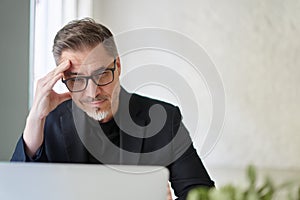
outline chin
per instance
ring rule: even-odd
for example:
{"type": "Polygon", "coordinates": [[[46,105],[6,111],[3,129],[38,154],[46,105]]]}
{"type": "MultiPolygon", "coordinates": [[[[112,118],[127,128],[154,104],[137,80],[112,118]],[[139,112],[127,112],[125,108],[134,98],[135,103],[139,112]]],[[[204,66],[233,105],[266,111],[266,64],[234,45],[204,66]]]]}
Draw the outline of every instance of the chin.
{"type": "Polygon", "coordinates": [[[109,113],[108,111],[95,111],[97,110],[93,111],[86,112],[87,115],[92,118],[98,121],[101,121],[107,117],[109,113]]]}

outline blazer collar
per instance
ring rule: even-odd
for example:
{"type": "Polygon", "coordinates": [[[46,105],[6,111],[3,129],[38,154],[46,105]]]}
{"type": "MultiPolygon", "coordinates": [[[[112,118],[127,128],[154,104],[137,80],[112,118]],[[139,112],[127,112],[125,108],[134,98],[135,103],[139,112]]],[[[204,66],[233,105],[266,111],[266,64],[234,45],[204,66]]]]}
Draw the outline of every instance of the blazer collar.
{"type": "Polygon", "coordinates": [[[74,163],[84,163],[88,160],[86,148],[84,146],[78,134],[74,121],[72,110],[72,101],[67,102],[67,108],[66,112],[62,115],[60,117],[60,125],[62,133],[64,140],[65,147],[68,159],[69,159],[68,162],[74,163]]]}
{"type": "MultiPolygon", "coordinates": [[[[107,153],[112,151],[116,154],[114,160],[105,160],[106,156],[104,154],[104,161],[96,157],[99,156],[99,151],[96,152],[97,156],[95,156],[101,163],[114,164],[128,164],[135,165],[139,163],[141,153],[145,134],[144,126],[146,125],[146,120],[140,117],[139,118],[140,107],[135,105],[130,100],[133,94],[128,93],[125,89],[121,88],[120,95],[120,101],[118,111],[116,114],[115,119],[120,128],[120,143],[121,149],[118,147],[118,153],[109,145],[106,144],[105,140],[106,136],[103,134],[91,134],[93,130],[96,130],[98,122],[88,117],[82,110],[77,107],[73,101],[69,101],[67,105],[67,112],[60,117],[60,121],[65,143],[66,149],[70,162],[88,162],[87,149],[92,155],[96,154],[91,151],[93,151],[99,150],[107,153]],[[82,126],[82,121],[85,127],[82,126]],[[131,106],[128,105],[130,101],[131,106]]],[[[101,151],[100,156],[101,158],[101,151]]]]}

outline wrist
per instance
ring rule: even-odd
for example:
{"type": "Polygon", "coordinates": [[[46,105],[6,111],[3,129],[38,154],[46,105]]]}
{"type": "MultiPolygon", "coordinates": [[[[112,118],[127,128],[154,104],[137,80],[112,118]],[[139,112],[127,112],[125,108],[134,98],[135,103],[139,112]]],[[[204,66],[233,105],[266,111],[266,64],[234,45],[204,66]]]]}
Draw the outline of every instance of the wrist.
{"type": "Polygon", "coordinates": [[[25,150],[28,156],[33,156],[38,149],[39,149],[42,144],[44,136],[43,135],[43,131],[45,123],[45,118],[38,117],[37,115],[29,114],[26,120],[26,123],[23,134],[23,138],[25,145],[25,150]]]}
{"type": "Polygon", "coordinates": [[[26,120],[27,120],[27,122],[33,121],[36,122],[36,123],[45,121],[45,120],[47,116],[48,115],[45,115],[39,112],[32,108],[29,113],[26,120]]]}

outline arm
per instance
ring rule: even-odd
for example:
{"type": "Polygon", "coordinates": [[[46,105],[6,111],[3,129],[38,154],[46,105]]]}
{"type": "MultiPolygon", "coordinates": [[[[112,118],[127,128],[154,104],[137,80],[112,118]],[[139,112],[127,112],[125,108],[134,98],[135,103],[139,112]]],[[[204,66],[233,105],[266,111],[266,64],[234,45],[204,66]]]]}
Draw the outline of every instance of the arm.
{"type": "Polygon", "coordinates": [[[59,104],[68,99],[70,99],[70,93],[58,94],[53,90],[53,88],[57,81],[63,77],[63,72],[70,67],[70,61],[66,60],[68,61],[63,62],[57,67],[52,71],[50,72],[44,77],[38,81],[35,95],[32,107],[27,118],[25,127],[22,138],[19,141],[12,159],[13,160],[27,161],[25,157],[33,158],[38,153],[38,150],[42,150],[42,146],[44,138],[44,127],[46,119],[49,113],[56,108],[59,104]]]}
{"type": "Polygon", "coordinates": [[[186,198],[187,194],[192,188],[200,186],[209,187],[214,187],[214,182],[210,178],[202,162],[193,146],[192,141],[188,132],[186,128],[184,127],[179,109],[177,108],[173,114],[173,134],[181,134],[182,136],[178,143],[174,142],[174,148],[173,152],[177,158],[173,163],[168,166],[170,173],[170,181],[175,194],[178,198],[178,200],[183,200],[186,198]]]}
{"type": "Polygon", "coordinates": [[[185,199],[187,194],[192,188],[200,186],[209,187],[214,187],[214,182],[210,178],[194,147],[191,145],[183,155],[169,166],[168,167],[170,174],[170,181],[173,188],[176,196],[179,197],[178,200],[182,200],[185,199]]]}

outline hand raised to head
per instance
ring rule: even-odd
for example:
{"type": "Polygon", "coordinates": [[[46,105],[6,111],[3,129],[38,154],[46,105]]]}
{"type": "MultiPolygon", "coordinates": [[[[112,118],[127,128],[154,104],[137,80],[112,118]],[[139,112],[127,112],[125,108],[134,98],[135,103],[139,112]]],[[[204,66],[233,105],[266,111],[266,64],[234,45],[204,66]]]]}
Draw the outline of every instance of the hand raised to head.
{"type": "Polygon", "coordinates": [[[48,73],[47,75],[42,78],[38,80],[34,99],[31,111],[35,111],[30,113],[34,115],[34,116],[41,119],[44,118],[61,103],[66,100],[70,99],[71,97],[69,92],[61,94],[56,93],[53,89],[54,85],[63,77],[63,72],[67,70],[70,66],[70,62],[69,60],[65,60],[60,64],[53,70],[48,73]]]}

